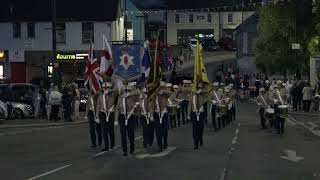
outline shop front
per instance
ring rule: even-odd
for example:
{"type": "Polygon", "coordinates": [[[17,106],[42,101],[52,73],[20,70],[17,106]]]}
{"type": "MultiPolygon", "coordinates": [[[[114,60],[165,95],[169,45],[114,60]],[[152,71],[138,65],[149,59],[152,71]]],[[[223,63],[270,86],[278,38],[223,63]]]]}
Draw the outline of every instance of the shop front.
{"type": "Polygon", "coordinates": [[[85,61],[88,56],[88,51],[78,50],[80,51],[57,51],[54,56],[54,59],[51,51],[27,51],[26,56],[27,82],[33,82],[36,84],[40,84],[44,83],[45,86],[52,81],[54,70],[58,71],[61,76],[61,81],[67,82],[71,82],[78,79],[83,79],[86,65],[85,61]]]}

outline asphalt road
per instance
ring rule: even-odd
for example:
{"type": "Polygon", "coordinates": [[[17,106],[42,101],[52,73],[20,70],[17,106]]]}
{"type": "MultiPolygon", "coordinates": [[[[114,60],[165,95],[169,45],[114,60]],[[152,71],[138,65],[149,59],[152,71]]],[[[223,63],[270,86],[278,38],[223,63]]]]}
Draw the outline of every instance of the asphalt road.
{"type": "MultiPolygon", "coordinates": [[[[169,131],[169,150],[160,154],[156,152],[156,147],[148,149],[143,149],[139,129],[137,129],[136,154],[127,157],[123,157],[119,146],[113,151],[101,154],[99,149],[93,150],[89,148],[88,124],[83,124],[68,126],[60,126],[53,128],[47,127],[36,129],[32,128],[18,129],[22,133],[0,135],[0,159],[1,179],[10,180],[29,179],[56,179],[63,180],[76,179],[80,180],[90,179],[94,180],[111,179],[123,180],[128,179],[163,179],[174,180],[178,179],[191,180],[198,179],[205,180],[209,179],[218,180],[246,180],[250,179],[269,180],[315,180],[320,179],[319,152],[320,146],[319,142],[320,138],[309,129],[298,123],[304,123],[297,119],[287,121],[285,136],[280,136],[270,129],[260,130],[256,106],[252,101],[244,104],[238,103],[237,120],[221,131],[213,132],[210,122],[205,131],[205,140],[204,149],[193,150],[191,128],[190,124],[169,131]]],[[[119,132],[117,128],[117,144],[119,144],[119,132]]]]}

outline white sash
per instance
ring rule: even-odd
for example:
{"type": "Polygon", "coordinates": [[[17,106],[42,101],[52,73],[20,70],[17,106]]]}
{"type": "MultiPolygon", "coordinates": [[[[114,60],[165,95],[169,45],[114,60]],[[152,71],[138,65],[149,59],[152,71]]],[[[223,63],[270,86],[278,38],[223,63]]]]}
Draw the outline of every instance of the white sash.
{"type": "Polygon", "coordinates": [[[92,109],[91,110],[93,111],[94,117],[94,121],[99,124],[100,122],[99,118],[97,118],[94,106],[93,98],[91,97],[90,96],[90,100],[92,107],[91,105],[92,109]]]}

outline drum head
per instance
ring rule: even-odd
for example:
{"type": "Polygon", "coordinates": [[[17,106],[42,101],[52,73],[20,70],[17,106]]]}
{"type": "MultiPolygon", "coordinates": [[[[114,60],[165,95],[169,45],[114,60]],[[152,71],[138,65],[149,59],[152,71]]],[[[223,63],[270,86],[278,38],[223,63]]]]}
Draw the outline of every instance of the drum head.
{"type": "Polygon", "coordinates": [[[270,114],[274,114],[274,109],[270,108],[268,108],[267,110],[266,108],[266,112],[270,114]]]}
{"type": "Polygon", "coordinates": [[[286,105],[279,105],[278,108],[283,109],[287,109],[289,107],[286,105]]]}

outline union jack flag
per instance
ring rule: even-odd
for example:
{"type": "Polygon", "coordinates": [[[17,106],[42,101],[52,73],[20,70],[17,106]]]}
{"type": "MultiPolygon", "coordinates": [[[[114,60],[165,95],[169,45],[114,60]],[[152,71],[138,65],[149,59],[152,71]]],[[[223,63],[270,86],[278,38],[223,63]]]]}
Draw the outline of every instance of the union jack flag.
{"type": "Polygon", "coordinates": [[[102,78],[99,71],[100,64],[97,59],[97,58],[94,57],[94,52],[93,45],[91,42],[88,59],[86,63],[85,76],[85,86],[89,87],[89,90],[91,90],[95,93],[99,91],[101,87],[102,78]]]}

